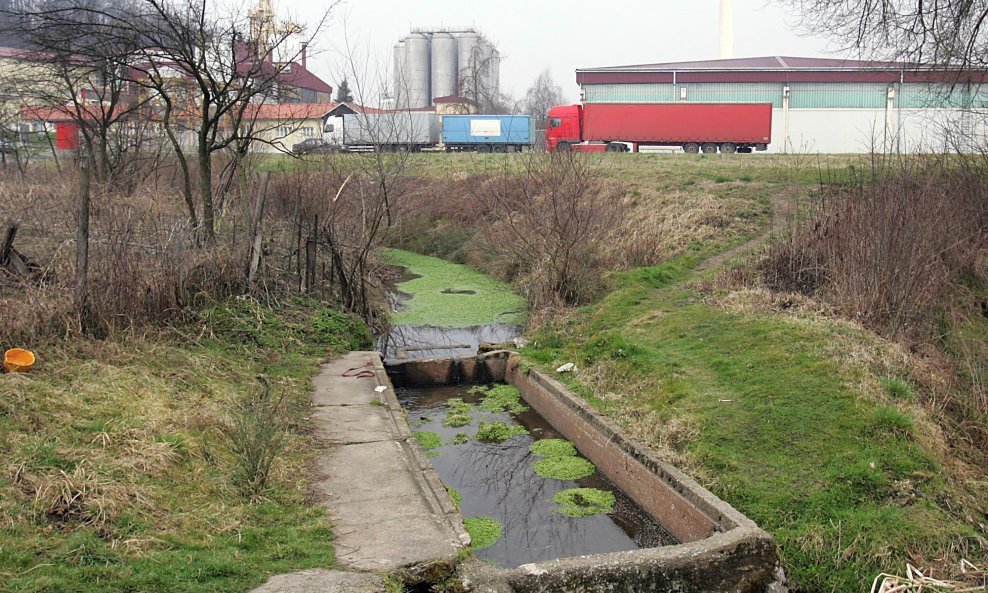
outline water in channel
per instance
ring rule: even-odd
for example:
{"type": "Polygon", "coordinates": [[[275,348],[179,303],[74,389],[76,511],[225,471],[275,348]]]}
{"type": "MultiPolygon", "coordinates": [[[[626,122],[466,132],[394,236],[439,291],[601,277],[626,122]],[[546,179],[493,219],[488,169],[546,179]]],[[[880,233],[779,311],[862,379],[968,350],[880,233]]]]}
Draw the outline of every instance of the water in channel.
{"type": "Polygon", "coordinates": [[[476,557],[492,561],[509,568],[528,563],[582,555],[612,552],[671,544],[676,541],[652,519],[598,472],[576,481],[542,478],[531,466],[538,458],[528,449],[536,439],[563,438],[540,416],[531,410],[515,415],[506,412],[494,413],[474,408],[471,424],[460,427],[444,426],[449,398],[461,398],[468,403],[477,403],[482,397],[469,392],[469,385],[434,388],[403,388],[398,391],[399,399],[408,412],[413,431],[430,431],[440,435],[444,445],[430,451],[431,462],[446,485],[459,491],[463,498],[461,509],[463,517],[490,517],[503,524],[503,534],[493,546],[475,551],[476,557]],[[559,513],[553,497],[557,492],[576,487],[601,489],[611,492],[617,497],[613,513],[574,518],[559,513]],[[475,437],[479,422],[499,421],[524,427],[529,433],[498,444],[479,442],[475,437]],[[471,439],[463,444],[450,444],[458,433],[466,433],[471,439]]]}

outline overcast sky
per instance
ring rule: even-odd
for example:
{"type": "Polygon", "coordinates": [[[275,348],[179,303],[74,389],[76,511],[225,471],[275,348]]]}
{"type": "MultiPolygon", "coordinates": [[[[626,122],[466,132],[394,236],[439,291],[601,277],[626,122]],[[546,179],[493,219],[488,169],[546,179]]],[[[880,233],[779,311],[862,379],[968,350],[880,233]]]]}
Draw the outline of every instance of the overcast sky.
{"type": "MultiPolygon", "coordinates": [[[[575,82],[575,68],[717,58],[719,0],[454,0],[348,0],[336,9],[316,43],[321,52],[312,58],[308,67],[337,87],[347,37],[355,55],[368,58],[373,72],[390,67],[393,45],[413,27],[450,26],[473,26],[483,31],[499,48],[503,56],[501,72],[502,90],[520,98],[542,70],[548,68],[570,101],[577,101],[580,92],[575,82]]],[[[799,34],[798,15],[788,14],[774,0],[736,0],[735,57],[774,55],[813,56],[831,55],[828,40],[799,34]]],[[[331,4],[329,0],[306,1],[301,3],[275,0],[280,13],[296,12],[302,22],[315,18],[331,4]]]]}

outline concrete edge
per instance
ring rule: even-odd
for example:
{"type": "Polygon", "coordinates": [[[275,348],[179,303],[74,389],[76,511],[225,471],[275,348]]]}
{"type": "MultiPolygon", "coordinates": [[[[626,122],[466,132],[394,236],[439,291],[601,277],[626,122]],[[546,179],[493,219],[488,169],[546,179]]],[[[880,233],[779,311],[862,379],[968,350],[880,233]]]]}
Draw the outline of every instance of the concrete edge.
{"type": "Polygon", "coordinates": [[[550,392],[583,420],[605,436],[634,460],[644,466],[677,493],[707,515],[721,531],[729,531],[738,528],[757,529],[757,525],[742,513],[709,491],[680,469],[656,458],[646,447],[634,440],[624,436],[619,427],[611,421],[599,415],[584,399],[577,396],[558,380],[544,372],[533,369],[522,371],[519,365],[520,356],[515,356],[510,360],[506,380],[510,379],[512,374],[520,372],[524,373],[550,392]]]}
{"type": "Polygon", "coordinates": [[[463,524],[462,516],[442,482],[438,474],[412,434],[408,421],[407,414],[397,399],[397,395],[384,365],[380,353],[373,353],[374,371],[378,385],[387,387],[380,395],[383,406],[387,411],[395,430],[395,434],[403,451],[420,471],[415,474],[420,478],[419,487],[426,500],[436,513],[442,516],[463,546],[468,546],[471,540],[463,524]]]}

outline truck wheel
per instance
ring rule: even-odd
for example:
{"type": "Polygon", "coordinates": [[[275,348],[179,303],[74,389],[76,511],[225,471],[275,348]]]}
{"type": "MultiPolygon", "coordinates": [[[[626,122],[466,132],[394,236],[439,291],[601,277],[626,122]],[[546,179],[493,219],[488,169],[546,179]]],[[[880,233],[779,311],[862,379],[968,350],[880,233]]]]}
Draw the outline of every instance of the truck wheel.
{"type": "Polygon", "coordinates": [[[477,151],[481,153],[490,153],[491,151],[491,147],[490,145],[482,144],[477,147],[477,151]]]}
{"type": "Polygon", "coordinates": [[[717,145],[713,143],[704,143],[701,147],[702,152],[705,154],[715,154],[717,151],[717,145]]]}
{"type": "Polygon", "coordinates": [[[612,142],[607,144],[606,148],[606,152],[624,152],[625,146],[620,143],[612,142]]]}
{"type": "Polygon", "coordinates": [[[571,152],[572,148],[570,144],[566,142],[560,142],[556,147],[556,152],[567,153],[571,152]]]}
{"type": "Polygon", "coordinates": [[[494,152],[499,153],[504,153],[508,152],[507,147],[508,146],[501,144],[499,144],[494,146],[494,152]]]}
{"type": "Polygon", "coordinates": [[[695,143],[688,143],[683,146],[684,151],[689,154],[695,154],[699,153],[700,149],[699,144],[695,143]]]}
{"type": "Polygon", "coordinates": [[[737,152],[737,146],[733,143],[728,142],[720,145],[720,152],[726,154],[733,154],[737,152]]]}

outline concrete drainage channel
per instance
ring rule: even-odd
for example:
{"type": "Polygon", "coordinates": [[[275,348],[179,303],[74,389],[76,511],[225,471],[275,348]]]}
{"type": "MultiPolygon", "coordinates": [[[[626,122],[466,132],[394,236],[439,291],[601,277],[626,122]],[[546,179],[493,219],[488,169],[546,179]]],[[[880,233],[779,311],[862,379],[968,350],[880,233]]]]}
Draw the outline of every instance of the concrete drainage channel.
{"type": "Polygon", "coordinates": [[[517,387],[524,401],[566,439],[608,479],[677,540],[679,544],[535,562],[508,569],[491,567],[488,563],[470,562],[460,568],[464,583],[473,590],[524,593],[564,592],[568,593],[672,591],[735,592],[784,590],[780,561],[774,540],[752,521],[675,468],[654,458],[644,447],[622,436],[613,424],[597,415],[588,405],[552,377],[537,370],[522,370],[519,355],[506,351],[494,351],[475,357],[407,360],[388,365],[388,375],[400,387],[433,387],[469,383],[505,382],[517,387]]]}

